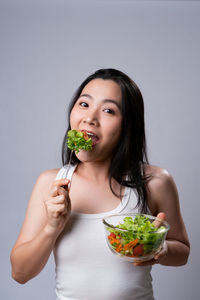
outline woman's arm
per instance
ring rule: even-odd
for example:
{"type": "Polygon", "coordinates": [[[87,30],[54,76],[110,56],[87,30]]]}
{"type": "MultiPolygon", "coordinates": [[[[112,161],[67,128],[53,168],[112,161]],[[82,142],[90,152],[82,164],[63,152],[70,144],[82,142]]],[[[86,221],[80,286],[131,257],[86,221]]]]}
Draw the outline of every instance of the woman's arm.
{"type": "Polygon", "coordinates": [[[152,172],[152,178],[148,184],[148,204],[153,214],[156,215],[162,211],[167,221],[170,225],[170,229],[167,236],[164,249],[159,252],[154,258],[154,259],[148,262],[135,264],[136,265],[148,265],[152,264],[157,263],[168,266],[180,266],[186,264],[187,262],[190,250],[190,246],[188,237],[184,223],[181,214],[179,202],[178,192],[174,181],[171,175],[167,171],[157,167],[150,167],[152,172]]]}
{"type": "Polygon", "coordinates": [[[58,170],[52,170],[44,172],[40,175],[35,185],[30,198],[24,223],[18,238],[11,252],[12,277],[21,284],[26,282],[38,274],[44,267],[51,253],[57,238],[65,226],[67,221],[67,217],[70,211],[70,203],[68,197],[68,192],[61,186],[65,185],[67,186],[69,182],[64,179],[58,180],[54,180],[58,170]]]}

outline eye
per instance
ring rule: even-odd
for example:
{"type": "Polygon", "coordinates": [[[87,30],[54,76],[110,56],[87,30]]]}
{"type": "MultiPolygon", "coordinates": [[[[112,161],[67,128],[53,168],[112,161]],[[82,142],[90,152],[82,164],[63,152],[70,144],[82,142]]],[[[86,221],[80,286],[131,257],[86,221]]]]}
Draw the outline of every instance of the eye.
{"type": "Polygon", "coordinates": [[[112,114],[114,115],[115,113],[116,112],[112,109],[107,108],[103,110],[105,113],[112,114]]]}
{"type": "Polygon", "coordinates": [[[85,102],[82,101],[78,104],[82,107],[88,107],[89,105],[85,102]]]}

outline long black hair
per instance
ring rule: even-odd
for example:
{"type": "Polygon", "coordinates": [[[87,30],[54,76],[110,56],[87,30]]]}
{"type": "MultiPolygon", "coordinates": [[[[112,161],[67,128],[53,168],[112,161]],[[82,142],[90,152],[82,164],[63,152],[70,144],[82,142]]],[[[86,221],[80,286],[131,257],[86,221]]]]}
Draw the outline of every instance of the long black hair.
{"type": "MultiPolygon", "coordinates": [[[[141,212],[147,212],[147,189],[146,184],[149,179],[150,178],[144,175],[144,165],[148,164],[148,160],[146,146],[145,126],[144,115],[144,104],[142,95],[137,85],[131,78],[121,71],[114,69],[100,69],[85,79],[75,93],[70,104],[68,114],[68,120],[70,120],[70,115],[73,107],[80,95],[83,89],[90,81],[98,78],[106,80],[112,80],[120,86],[122,94],[122,107],[121,111],[122,115],[122,127],[121,136],[118,144],[113,154],[109,171],[109,177],[110,187],[113,193],[115,194],[112,188],[111,179],[114,178],[120,185],[131,187],[136,189],[138,196],[138,201],[137,205],[140,209],[141,212]]],[[[63,166],[69,162],[69,155],[71,151],[66,147],[67,131],[71,129],[69,124],[68,128],[65,134],[62,147],[62,158],[63,166]]],[[[73,152],[71,163],[74,164],[80,162],[73,152]]]]}

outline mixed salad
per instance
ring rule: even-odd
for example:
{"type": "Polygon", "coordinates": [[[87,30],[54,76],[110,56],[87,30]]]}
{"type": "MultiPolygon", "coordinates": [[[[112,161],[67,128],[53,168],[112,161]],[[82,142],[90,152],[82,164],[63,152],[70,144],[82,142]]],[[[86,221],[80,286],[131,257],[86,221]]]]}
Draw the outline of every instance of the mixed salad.
{"type": "Polygon", "coordinates": [[[67,145],[70,150],[74,150],[77,154],[81,149],[84,150],[88,151],[92,150],[92,143],[93,143],[91,138],[89,138],[88,134],[85,132],[74,130],[69,130],[67,136],[67,145]]]}
{"type": "Polygon", "coordinates": [[[149,219],[144,215],[137,215],[134,219],[131,217],[125,217],[123,222],[113,228],[107,226],[107,230],[111,233],[108,236],[108,241],[111,247],[117,252],[122,255],[133,257],[138,257],[151,254],[157,251],[165,235],[166,231],[164,226],[156,227],[154,223],[151,223],[149,219]],[[125,229],[125,231],[121,230],[115,229],[116,228],[125,229]]]}

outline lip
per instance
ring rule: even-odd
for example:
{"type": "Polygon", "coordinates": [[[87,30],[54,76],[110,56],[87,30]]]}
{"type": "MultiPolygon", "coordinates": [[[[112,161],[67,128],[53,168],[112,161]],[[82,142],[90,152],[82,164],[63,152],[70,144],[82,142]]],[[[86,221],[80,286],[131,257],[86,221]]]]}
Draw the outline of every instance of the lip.
{"type": "Polygon", "coordinates": [[[100,138],[99,137],[96,133],[90,130],[84,129],[82,129],[81,132],[84,132],[88,134],[89,138],[91,138],[92,139],[93,143],[92,145],[94,146],[98,143],[99,143],[100,138]],[[91,134],[95,136],[95,138],[92,138],[93,137],[89,135],[91,134]]]}

